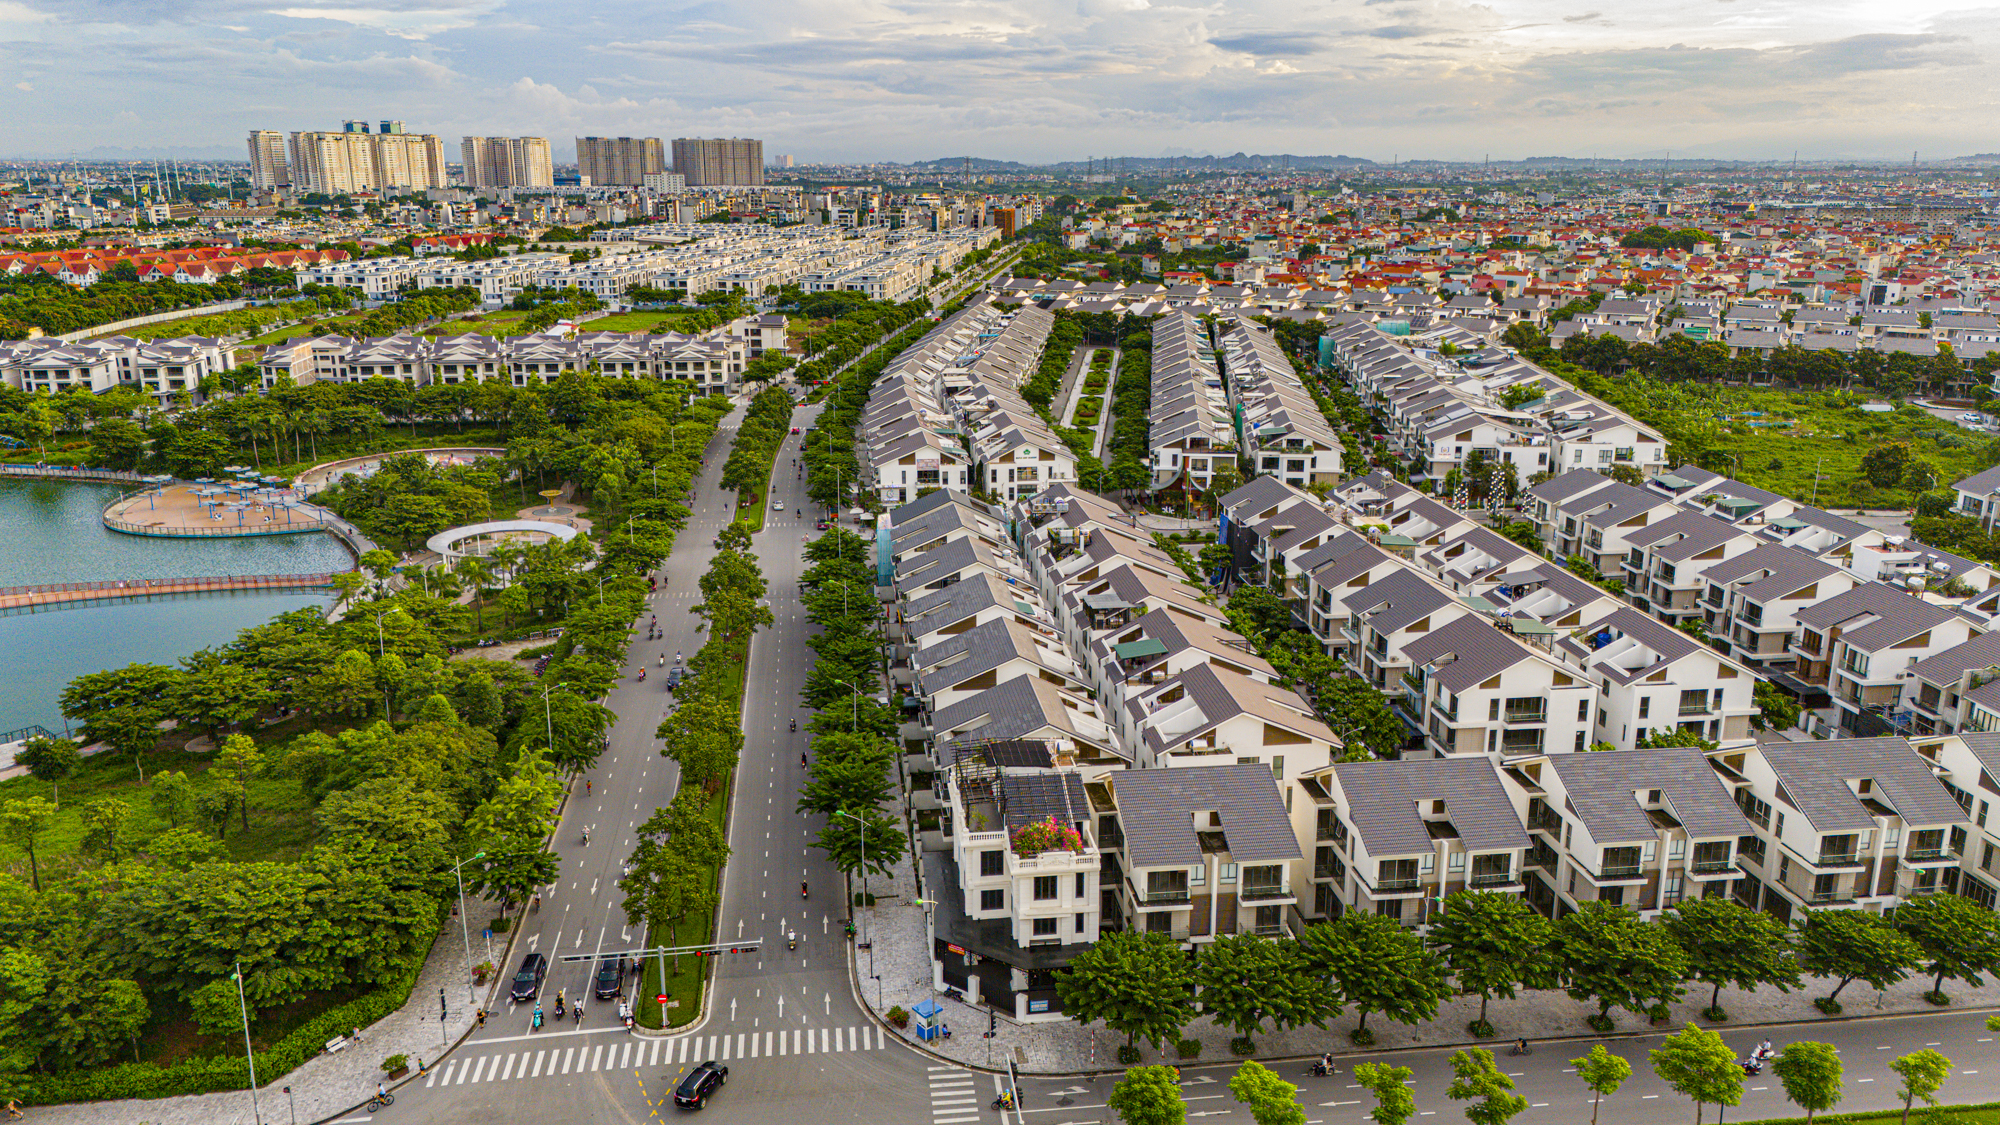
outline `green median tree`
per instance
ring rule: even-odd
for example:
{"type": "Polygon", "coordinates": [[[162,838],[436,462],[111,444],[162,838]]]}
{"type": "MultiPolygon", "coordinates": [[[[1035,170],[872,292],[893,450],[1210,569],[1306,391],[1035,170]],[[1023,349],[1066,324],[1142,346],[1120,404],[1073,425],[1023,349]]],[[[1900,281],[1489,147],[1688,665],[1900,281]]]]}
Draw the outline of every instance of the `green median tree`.
{"type": "Polygon", "coordinates": [[[1624,1058],[1610,1053],[1602,1044],[1598,1044],[1585,1056],[1570,1060],[1578,1076],[1594,1094],[1591,1125],[1597,1125],[1598,1113],[1603,1097],[1614,1094],[1631,1075],[1633,1069],[1624,1058]]]}
{"type": "Polygon", "coordinates": [[[1193,1014],[1191,997],[1194,980],[1189,957],[1168,934],[1119,931],[1104,934],[1097,943],[1078,954],[1054,980],[1062,1010],[1081,1023],[1103,1022],[1110,1030],[1127,1035],[1127,1047],[1143,1039],[1158,1051],[1164,1043],[1174,1041],[1193,1014]]]}
{"type": "Polygon", "coordinates": [[[1376,1097],[1377,1105],[1368,1115],[1377,1125],[1404,1125],[1415,1113],[1413,1096],[1407,1084],[1414,1072],[1409,1068],[1376,1063],[1362,1063],[1354,1065],[1353,1072],[1357,1083],[1376,1097]]]}
{"type": "Polygon", "coordinates": [[[1117,1113],[1124,1125],[1185,1125],[1186,1106],[1173,1068],[1166,1066],[1131,1067],[1107,1098],[1107,1105],[1117,1113]]]}
{"type": "Polygon", "coordinates": [[[1554,923],[1554,951],[1566,993],[1579,1002],[1596,1001],[1599,1010],[1590,1022],[1601,1032],[1610,1026],[1609,1012],[1614,1006],[1637,1014],[1653,1006],[1681,998],[1688,962],[1686,953],[1665,928],[1642,920],[1635,913],[1607,903],[1591,902],[1554,923]]]}
{"type": "Polygon", "coordinates": [[[1940,1053],[1927,1048],[1895,1059],[1888,1065],[1903,1079],[1897,1093],[1903,1103],[1902,1125],[1908,1125],[1910,1110],[1915,1100],[1921,1100],[1928,1106],[1938,1106],[1936,1095],[1950,1074],[1952,1061],[1940,1053]]]}
{"type": "Polygon", "coordinates": [[[1202,948],[1195,974],[1202,1008],[1219,1024],[1232,1029],[1246,1041],[1262,1031],[1268,1019],[1276,1030],[1308,1025],[1323,1027],[1327,1019],[1341,1011],[1335,991],[1325,983],[1324,974],[1311,968],[1298,941],[1275,941],[1253,932],[1222,937],[1202,948]]]}
{"type": "Polygon", "coordinates": [[[1791,930],[1773,915],[1752,909],[1725,898],[1697,898],[1682,901],[1664,915],[1662,923],[1688,956],[1688,972],[1693,979],[1712,986],[1711,1000],[1703,1017],[1718,1022],[1728,1018],[1719,1004],[1719,991],[1725,984],[1752,991],[1769,985],[1786,994],[1800,984],[1791,930]]]}
{"type": "Polygon", "coordinates": [[[2000,915],[1958,895],[1934,894],[1910,898],[1892,912],[1892,923],[1898,931],[1915,943],[1925,963],[1924,970],[1933,975],[1933,987],[1927,995],[1934,1004],[1949,1002],[1942,990],[1944,979],[1962,980],[1974,988],[1985,983],[1981,974],[2000,971],[2000,915]]]}
{"type": "Polygon", "coordinates": [[[1703,1105],[1735,1106],[1741,1103],[1744,1073],[1733,1052],[1714,1031],[1691,1025],[1680,1033],[1669,1037],[1649,1053],[1655,1073],[1671,1088],[1694,1101],[1696,1109],[1696,1125],[1700,1125],[1703,1105]]]}
{"type": "Polygon", "coordinates": [[[1275,1072],[1254,1060],[1243,1064],[1229,1082],[1230,1092],[1237,1101],[1247,1106],[1256,1125],[1305,1125],[1304,1109],[1297,1102],[1297,1087],[1279,1077],[1275,1072]]]}
{"type": "Polygon", "coordinates": [[[1526,1100],[1514,1092],[1515,1085],[1511,1077],[1498,1067],[1490,1050],[1475,1047],[1456,1052],[1449,1058],[1454,1077],[1447,1090],[1447,1097],[1466,1102],[1465,1117],[1475,1125],[1504,1125],[1528,1106],[1526,1100]]]}
{"type": "Polygon", "coordinates": [[[1493,995],[1512,1000],[1519,987],[1548,987],[1554,980],[1554,967],[1551,961],[1552,924],[1517,895],[1485,891],[1461,891],[1446,898],[1442,915],[1435,916],[1424,940],[1449,969],[1454,986],[1461,995],[1478,995],[1482,1001],[1478,1016],[1467,1028],[1476,1036],[1489,1037],[1497,1033],[1488,1019],[1488,1004],[1493,995]]]}
{"type": "Polygon", "coordinates": [[[1843,1067],[1836,1049],[1828,1044],[1810,1041],[1797,1041],[1787,1045],[1773,1061],[1773,1069],[1790,1101],[1806,1112],[1806,1125],[1810,1125],[1816,1113],[1833,1109],[1843,1098],[1843,1067]]]}

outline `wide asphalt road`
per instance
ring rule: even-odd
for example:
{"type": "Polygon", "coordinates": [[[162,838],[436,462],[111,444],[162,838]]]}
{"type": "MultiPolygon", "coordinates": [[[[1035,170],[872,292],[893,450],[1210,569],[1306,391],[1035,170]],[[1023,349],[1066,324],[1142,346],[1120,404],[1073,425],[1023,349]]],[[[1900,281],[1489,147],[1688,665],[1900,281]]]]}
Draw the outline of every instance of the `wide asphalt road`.
{"type": "MultiPolygon", "coordinates": [[[[812,655],[797,586],[814,514],[793,467],[801,438],[791,436],[778,454],[773,493],[785,509],[771,512],[753,547],[766,576],[775,624],[754,638],[744,705],[745,744],[737,777],[720,913],[722,940],[762,938],[762,951],[719,959],[706,1016],[685,1032],[659,1038],[628,1035],[616,1019],[616,1003],[588,1000],[595,963],[558,964],[556,956],[638,949],[646,943],[643,931],[625,927],[616,884],[640,823],[671,800],[680,779],[653,734],[671,698],[664,690],[660,656],[691,655],[705,639],[691,607],[701,600],[696,583],[715,553],[711,541],[732,516],[736,494],[719,488],[720,469],[741,413],[727,417],[711,446],[688,527],[659,573],[666,579],[650,604],[665,638],[647,641],[648,620],[639,621],[625,675],[606,701],[618,714],[607,752],[570,794],[554,843],[562,871],[526,923],[505,976],[532,950],[552,959],[541,996],[547,1024],[531,1029],[531,1006],[501,1003],[486,1027],[371,1120],[445,1123],[536,1120],[634,1123],[675,1116],[671,1089],[688,1069],[711,1058],[729,1068],[729,1081],[702,1115],[709,1122],[899,1122],[952,1125],[979,1117],[958,1093],[971,1076],[918,1055],[864,1016],[850,990],[839,877],[812,844],[822,824],[795,814],[808,740],[799,694],[812,655]],[[586,999],[582,1024],[552,1019],[557,992],[586,999]],[[797,950],[786,950],[787,933],[800,936],[797,950]]],[[[814,406],[793,417],[803,430],[819,413],[814,406]]]]}

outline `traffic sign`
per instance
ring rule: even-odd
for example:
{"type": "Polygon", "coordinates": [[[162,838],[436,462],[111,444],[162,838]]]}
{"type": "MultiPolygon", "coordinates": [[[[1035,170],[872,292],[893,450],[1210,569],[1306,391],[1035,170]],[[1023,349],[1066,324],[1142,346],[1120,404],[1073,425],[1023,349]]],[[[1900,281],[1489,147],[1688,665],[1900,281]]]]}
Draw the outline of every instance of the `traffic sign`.
{"type": "Polygon", "coordinates": [[[656,1001],[661,1004],[665,1004],[669,998],[667,994],[660,994],[656,996],[656,1001]]]}

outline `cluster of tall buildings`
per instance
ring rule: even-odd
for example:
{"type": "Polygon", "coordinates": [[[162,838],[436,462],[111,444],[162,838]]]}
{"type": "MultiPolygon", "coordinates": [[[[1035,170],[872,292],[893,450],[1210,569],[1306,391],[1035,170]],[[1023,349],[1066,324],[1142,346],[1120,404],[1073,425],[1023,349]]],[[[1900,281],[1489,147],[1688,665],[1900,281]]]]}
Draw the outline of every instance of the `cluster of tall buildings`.
{"type": "MultiPolygon", "coordinates": [[[[401,121],[385,120],[375,132],[366,121],[346,121],[340,131],[251,130],[248,139],[252,185],[259,190],[290,188],[303,193],[343,194],[360,191],[417,190],[447,186],[449,179],[442,140],[434,135],[408,133],[401,121]]],[[[742,138],[680,138],[667,147],[658,137],[577,137],[576,144],[580,183],[590,186],[625,186],[675,192],[685,187],[758,186],[765,184],[762,141],[742,138]]],[[[549,142],[545,137],[466,136],[459,145],[465,187],[549,188],[556,185],[549,142]]]]}

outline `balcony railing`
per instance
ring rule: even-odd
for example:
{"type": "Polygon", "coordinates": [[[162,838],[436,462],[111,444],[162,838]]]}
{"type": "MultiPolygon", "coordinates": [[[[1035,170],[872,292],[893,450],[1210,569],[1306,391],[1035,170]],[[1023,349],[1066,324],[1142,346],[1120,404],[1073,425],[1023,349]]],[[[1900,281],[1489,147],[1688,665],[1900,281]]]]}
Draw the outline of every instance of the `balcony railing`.
{"type": "Polygon", "coordinates": [[[1927,862],[1957,858],[1957,853],[1948,847],[1936,847],[1934,848],[1911,848],[1904,853],[1905,862],[1927,862]]]}
{"type": "Polygon", "coordinates": [[[1520,877],[1516,872],[1500,872],[1476,873],[1470,877],[1470,885],[1474,887],[1493,887],[1514,885],[1520,883],[1520,877]]]}
{"type": "Polygon", "coordinates": [[[1684,704],[1679,707],[1678,713],[1682,716],[1693,716],[1710,714],[1712,710],[1707,703],[1700,704],[1684,704]]]}
{"type": "Polygon", "coordinates": [[[1511,725],[1542,724],[1547,721],[1547,709],[1540,709],[1531,711],[1507,711],[1504,715],[1504,723],[1511,725]]]}
{"type": "Polygon", "coordinates": [[[1157,890],[1142,890],[1128,880],[1128,885],[1136,902],[1143,905],[1186,904],[1191,902],[1191,892],[1188,888],[1157,890]]]}
{"type": "Polygon", "coordinates": [[[1817,891],[1808,893],[1805,897],[1811,903],[1819,905],[1855,902],[1855,895],[1851,890],[1817,891]]]}
{"type": "Polygon", "coordinates": [[[1852,866],[1860,863],[1858,852],[1832,852],[1822,851],[1816,862],[1818,866],[1852,866]]]}
{"type": "Polygon", "coordinates": [[[1374,889],[1381,892],[1398,892],[1418,889],[1421,884],[1420,878],[1415,876],[1378,879],[1374,885],[1374,889]]]}
{"type": "Polygon", "coordinates": [[[1252,885],[1246,884],[1241,887],[1238,897],[1240,901],[1251,901],[1290,897],[1292,892],[1281,885],[1252,885]]]}
{"type": "Polygon", "coordinates": [[[1286,926],[1282,924],[1249,927],[1249,931],[1262,936],[1283,936],[1289,932],[1286,926]]]}
{"type": "Polygon", "coordinates": [[[1745,818],[1761,827],[1769,829],[1771,821],[1770,814],[1766,812],[1759,813],[1739,807],[1745,818]]]}
{"type": "Polygon", "coordinates": [[[1598,873],[1598,878],[1605,880],[1626,879],[1639,877],[1644,870],[1640,864],[1624,864],[1614,865],[1606,864],[1601,867],[1598,873]]]}
{"type": "Polygon", "coordinates": [[[1554,834],[1560,831],[1560,817],[1550,809],[1545,807],[1529,816],[1528,821],[1528,827],[1532,830],[1540,830],[1554,834]]]}
{"type": "Polygon", "coordinates": [[[1690,866],[1691,872],[1698,875],[1707,874],[1718,874],[1734,870],[1737,866],[1734,859],[1711,860],[1695,860],[1690,866]]]}

